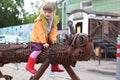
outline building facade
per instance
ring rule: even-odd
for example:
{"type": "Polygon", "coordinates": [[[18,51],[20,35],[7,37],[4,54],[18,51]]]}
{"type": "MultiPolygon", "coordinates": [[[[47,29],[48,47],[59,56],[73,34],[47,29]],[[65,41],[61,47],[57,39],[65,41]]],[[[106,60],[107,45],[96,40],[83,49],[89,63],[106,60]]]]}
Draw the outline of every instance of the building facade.
{"type": "MultiPolygon", "coordinates": [[[[91,10],[102,12],[110,12],[120,14],[120,0],[64,0],[62,4],[62,28],[67,28],[67,24],[66,26],[68,18],[67,12],[68,13],[69,13],[74,10],[76,9],[80,9],[91,10]]],[[[83,15],[78,14],[73,16],[74,17],[80,16],[80,17],[83,15]]]]}

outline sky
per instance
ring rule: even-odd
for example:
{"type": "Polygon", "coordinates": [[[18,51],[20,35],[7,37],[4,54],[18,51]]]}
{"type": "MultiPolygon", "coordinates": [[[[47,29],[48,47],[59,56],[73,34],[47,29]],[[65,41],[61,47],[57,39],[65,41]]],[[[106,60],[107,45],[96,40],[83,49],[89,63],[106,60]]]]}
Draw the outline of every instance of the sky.
{"type": "MultiPolygon", "coordinates": [[[[32,13],[31,1],[32,3],[33,1],[33,3],[37,1],[39,1],[40,2],[41,1],[41,4],[40,4],[37,6],[41,5],[42,3],[43,2],[40,0],[24,0],[25,7],[24,8],[27,12],[32,13]]],[[[44,1],[49,1],[54,2],[58,0],[46,0],[44,1]]]]}

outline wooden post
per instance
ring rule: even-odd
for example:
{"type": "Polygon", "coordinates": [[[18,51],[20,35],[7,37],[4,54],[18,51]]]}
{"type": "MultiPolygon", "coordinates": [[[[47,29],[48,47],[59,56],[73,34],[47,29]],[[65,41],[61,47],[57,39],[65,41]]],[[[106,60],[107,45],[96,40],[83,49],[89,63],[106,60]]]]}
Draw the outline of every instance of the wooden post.
{"type": "Polygon", "coordinates": [[[49,59],[48,57],[40,67],[37,72],[32,78],[32,79],[29,80],[39,80],[39,79],[43,74],[48,67],[49,65],[49,59]]]}
{"type": "Polygon", "coordinates": [[[81,80],[79,78],[75,73],[72,68],[68,65],[69,66],[64,66],[64,67],[72,79],[73,80],[81,80]]]}
{"type": "Polygon", "coordinates": [[[99,45],[98,48],[98,62],[100,66],[101,63],[101,45],[99,45]]]}

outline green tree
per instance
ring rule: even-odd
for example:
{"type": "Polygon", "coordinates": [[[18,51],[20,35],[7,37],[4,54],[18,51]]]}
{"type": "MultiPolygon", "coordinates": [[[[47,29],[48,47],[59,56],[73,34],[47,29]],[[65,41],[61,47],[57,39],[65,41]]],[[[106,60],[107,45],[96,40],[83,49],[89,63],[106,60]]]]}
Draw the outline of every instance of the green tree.
{"type": "MultiPolygon", "coordinates": [[[[41,5],[45,0],[36,1],[36,3],[34,0],[34,4],[32,1],[31,4],[32,8],[31,8],[33,12],[31,13],[27,12],[23,9],[24,5],[24,0],[0,0],[0,28],[10,26],[19,25],[24,24],[33,23],[35,18],[39,15],[40,11],[41,5]]],[[[56,4],[56,8],[57,8],[56,14],[60,16],[61,19],[61,10],[57,5],[60,5],[61,3],[61,1],[58,1],[56,4]]]]}
{"type": "MultiPolygon", "coordinates": [[[[34,22],[34,20],[40,14],[40,8],[41,8],[41,5],[39,5],[46,1],[45,0],[36,1],[36,2],[34,1],[34,3],[33,2],[31,4],[32,5],[32,8],[33,10],[32,11],[34,12],[32,14],[26,13],[24,14],[23,22],[24,24],[27,24],[27,23],[33,23],[34,22]],[[35,10],[37,10],[36,12],[35,10]],[[34,10],[34,9],[36,9],[34,10]],[[35,12],[34,11],[35,11],[35,12]]],[[[62,11],[61,11],[61,4],[62,4],[62,1],[61,0],[56,1],[56,9],[57,11],[56,12],[57,15],[60,17],[60,20],[61,20],[61,13],[62,11]]]]}
{"type": "Polygon", "coordinates": [[[61,19],[62,7],[62,2],[63,1],[59,0],[57,1],[56,2],[56,11],[57,9],[56,14],[60,17],[60,21],[61,19]]]}
{"type": "Polygon", "coordinates": [[[31,2],[31,7],[32,13],[26,12],[24,12],[23,18],[23,22],[24,24],[33,23],[35,18],[39,15],[40,10],[41,6],[40,3],[41,5],[44,1],[45,0],[41,0],[39,1],[35,1],[33,2],[35,3],[31,2]]]}
{"type": "Polygon", "coordinates": [[[20,13],[25,11],[23,10],[24,2],[23,0],[22,0],[0,0],[0,28],[3,27],[9,26],[18,25],[22,24],[22,20],[21,15],[22,17],[23,13],[22,14],[20,13]]]}
{"type": "Polygon", "coordinates": [[[30,14],[26,13],[27,14],[29,15],[25,15],[23,19],[23,24],[33,23],[35,18],[39,15],[35,13],[34,14],[30,14]]]}

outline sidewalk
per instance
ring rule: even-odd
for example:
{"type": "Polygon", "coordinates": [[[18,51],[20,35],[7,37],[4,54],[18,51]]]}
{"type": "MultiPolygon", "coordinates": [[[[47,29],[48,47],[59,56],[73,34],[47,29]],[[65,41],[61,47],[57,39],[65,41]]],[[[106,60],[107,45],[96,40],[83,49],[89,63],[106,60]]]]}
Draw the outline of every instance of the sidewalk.
{"type": "MultiPolygon", "coordinates": [[[[98,60],[90,60],[88,61],[78,61],[76,65],[77,66],[73,68],[73,69],[80,78],[83,78],[80,80],[94,80],[92,79],[83,79],[86,77],[87,73],[86,73],[84,77],[84,74],[83,76],[81,72],[87,72],[87,71],[91,73],[91,72],[95,73],[106,74],[104,75],[108,75],[112,76],[111,75],[115,76],[116,74],[116,61],[114,60],[101,60],[101,64],[99,66],[98,60]]],[[[29,80],[29,79],[31,75],[31,73],[29,73],[29,72],[25,70],[25,67],[26,63],[22,63],[18,64],[18,67],[20,69],[16,70],[17,68],[15,68],[15,65],[11,63],[7,64],[5,64],[4,67],[0,67],[0,70],[4,73],[2,74],[7,74],[12,76],[14,77],[13,80],[29,80]]],[[[49,79],[55,77],[55,79],[53,80],[71,80],[71,79],[66,71],[65,71],[61,73],[55,73],[55,76],[51,75],[50,77],[51,72],[50,74],[50,66],[49,66],[43,75],[40,80],[51,80],[49,79]]],[[[41,64],[36,64],[35,68],[37,69],[39,68],[41,64]]],[[[61,68],[64,66],[60,65],[61,68]]],[[[5,79],[0,79],[0,80],[4,80],[5,79]]],[[[88,75],[89,77],[91,76],[89,75],[88,75]]]]}
{"type": "MultiPolygon", "coordinates": [[[[101,60],[100,63],[100,65],[98,61],[99,60],[91,60],[87,62],[86,70],[87,69],[89,71],[100,73],[108,75],[116,75],[116,62],[117,64],[116,60],[101,60]]],[[[84,65],[84,64],[83,63],[83,65],[84,65]]]]}

